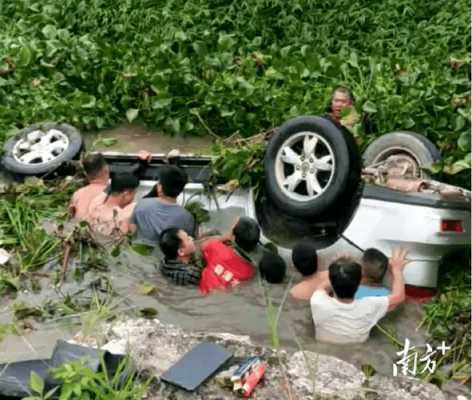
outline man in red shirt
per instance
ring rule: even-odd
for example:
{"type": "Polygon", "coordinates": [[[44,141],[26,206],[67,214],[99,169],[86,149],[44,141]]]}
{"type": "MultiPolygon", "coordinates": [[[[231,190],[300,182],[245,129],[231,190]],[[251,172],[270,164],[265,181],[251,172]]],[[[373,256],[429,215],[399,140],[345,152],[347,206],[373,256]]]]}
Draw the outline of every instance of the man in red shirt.
{"type": "MultiPolygon", "coordinates": [[[[201,245],[202,258],[205,266],[201,272],[199,287],[201,293],[206,294],[215,289],[224,289],[236,286],[239,282],[251,279],[255,272],[255,267],[247,253],[255,249],[259,241],[260,229],[256,222],[250,218],[242,217],[237,222],[230,233],[223,236],[206,239],[201,245]]],[[[161,272],[167,276],[166,271],[170,271],[178,263],[180,272],[186,264],[193,270],[192,259],[194,258],[189,249],[194,253],[196,249],[186,245],[185,236],[182,231],[177,232],[178,248],[170,253],[165,244],[169,229],[161,233],[159,242],[161,249],[166,257],[161,265],[161,272]]]]}
{"type": "Polygon", "coordinates": [[[201,245],[202,255],[205,262],[205,268],[203,269],[199,287],[202,294],[207,294],[211,291],[217,289],[224,289],[236,286],[242,281],[250,280],[253,277],[255,270],[253,263],[247,253],[253,251],[259,242],[260,234],[260,229],[257,223],[252,219],[245,217],[241,217],[237,222],[229,235],[219,238],[208,239],[201,245]]]}

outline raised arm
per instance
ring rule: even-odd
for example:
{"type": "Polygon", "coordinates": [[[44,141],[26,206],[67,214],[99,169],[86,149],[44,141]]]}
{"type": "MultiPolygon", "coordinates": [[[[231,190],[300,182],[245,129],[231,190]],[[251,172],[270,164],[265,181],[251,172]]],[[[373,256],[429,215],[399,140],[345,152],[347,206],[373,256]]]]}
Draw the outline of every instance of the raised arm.
{"type": "Polygon", "coordinates": [[[392,288],[391,293],[388,297],[389,306],[387,311],[392,311],[399,305],[404,302],[405,298],[405,285],[403,275],[403,271],[405,266],[409,261],[406,260],[407,250],[400,248],[396,248],[398,249],[394,249],[392,256],[389,261],[389,267],[392,278],[392,288]]]}
{"type": "Polygon", "coordinates": [[[148,167],[150,162],[152,158],[152,154],[149,152],[145,150],[140,150],[138,153],[138,161],[136,164],[136,169],[134,173],[138,178],[139,179],[144,170],[148,167]]]}
{"type": "Polygon", "coordinates": [[[150,152],[144,150],[140,150],[137,155],[138,160],[131,165],[121,166],[120,165],[116,166],[112,166],[111,176],[118,174],[122,172],[128,172],[134,175],[139,179],[141,179],[141,174],[148,168],[150,161],[151,163],[152,155],[150,152]]]}

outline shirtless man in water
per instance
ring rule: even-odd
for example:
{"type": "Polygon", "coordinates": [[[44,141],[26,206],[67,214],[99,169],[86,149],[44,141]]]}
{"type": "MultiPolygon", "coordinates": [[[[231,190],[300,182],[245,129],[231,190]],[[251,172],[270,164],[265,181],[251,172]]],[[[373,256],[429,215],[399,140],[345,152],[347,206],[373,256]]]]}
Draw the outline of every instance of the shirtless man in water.
{"type": "MultiPolygon", "coordinates": [[[[82,161],[82,166],[85,173],[88,184],[82,188],[77,190],[73,195],[69,205],[69,212],[72,217],[81,221],[88,220],[90,216],[89,211],[91,202],[99,195],[104,193],[110,179],[111,171],[109,166],[101,153],[88,154],[82,161]]],[[[136,171],[135,174],[145,167],[152,157],[151,153],[141,150],[138,154],[138,160],[137,167],[129,168],[136,171]]]]}
{"type": "Polygon", "coordinates": [[[329,284],[329,275],[328,271],[318,271],[318,258],[315,243],[308,239],[304,239],[294,245],[292,252],[292,261],[295,268],[303,277],[301,282],[294,286],[290,291],[290,295],[295,299],[309,301],[314,291],[329,284]]]}

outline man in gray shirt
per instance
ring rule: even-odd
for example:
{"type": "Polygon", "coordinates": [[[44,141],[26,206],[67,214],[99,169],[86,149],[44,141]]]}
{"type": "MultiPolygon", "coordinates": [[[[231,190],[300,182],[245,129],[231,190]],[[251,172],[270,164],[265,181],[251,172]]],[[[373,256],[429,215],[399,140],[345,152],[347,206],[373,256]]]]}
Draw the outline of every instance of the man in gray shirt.
{"type": "Polygon", "coordinates": [[[157,197],[145,198],[138,201],[130,221],[136,228],[137,241],[153,246],[157,246],[160,234],[165,229],[173,227],[181,229],[193,236],[195,229],[195,222],[193,216],[184,208],[177,204],[177,198],[183,190],[187,180],[187,175],[183,170],[175,166],[165,165],[159,171],[159,182],[156,186],[157,193],[157,197]]]}

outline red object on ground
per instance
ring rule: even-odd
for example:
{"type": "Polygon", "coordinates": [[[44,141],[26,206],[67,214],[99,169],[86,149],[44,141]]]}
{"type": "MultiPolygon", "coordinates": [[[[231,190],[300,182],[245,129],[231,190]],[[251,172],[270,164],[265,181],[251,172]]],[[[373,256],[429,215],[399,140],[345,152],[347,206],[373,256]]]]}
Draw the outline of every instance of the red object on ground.
{"type": "Polygon", "coordinates": [[[214,289],[223,289],[237,285],[241,281],[250,280],[254,274],[254,267],[247,261],[237,254],[233,248],[216,239],[207,241],[202,248],[203,257],[205,261],[206,265],[202,272],[199,286],[200,290],[203,294],[207,294],[214,289]]]}
{"type": "Polygon", "coordinates": [[[405,285],[406,303],[415,304],[423,304],[431,301],[436,293],[436,289],[430,288],[419,287],[410,285],[405,285]]]}
{"type": "Polygon", "coordinates": [[[265,372],[266,367],[265,363],[261,362],[254,366],[250,373],[245,380],[243,385],[242,392],[243,397],[248,398],[251,394],[254,389],[262,378],[265,372]]]}

